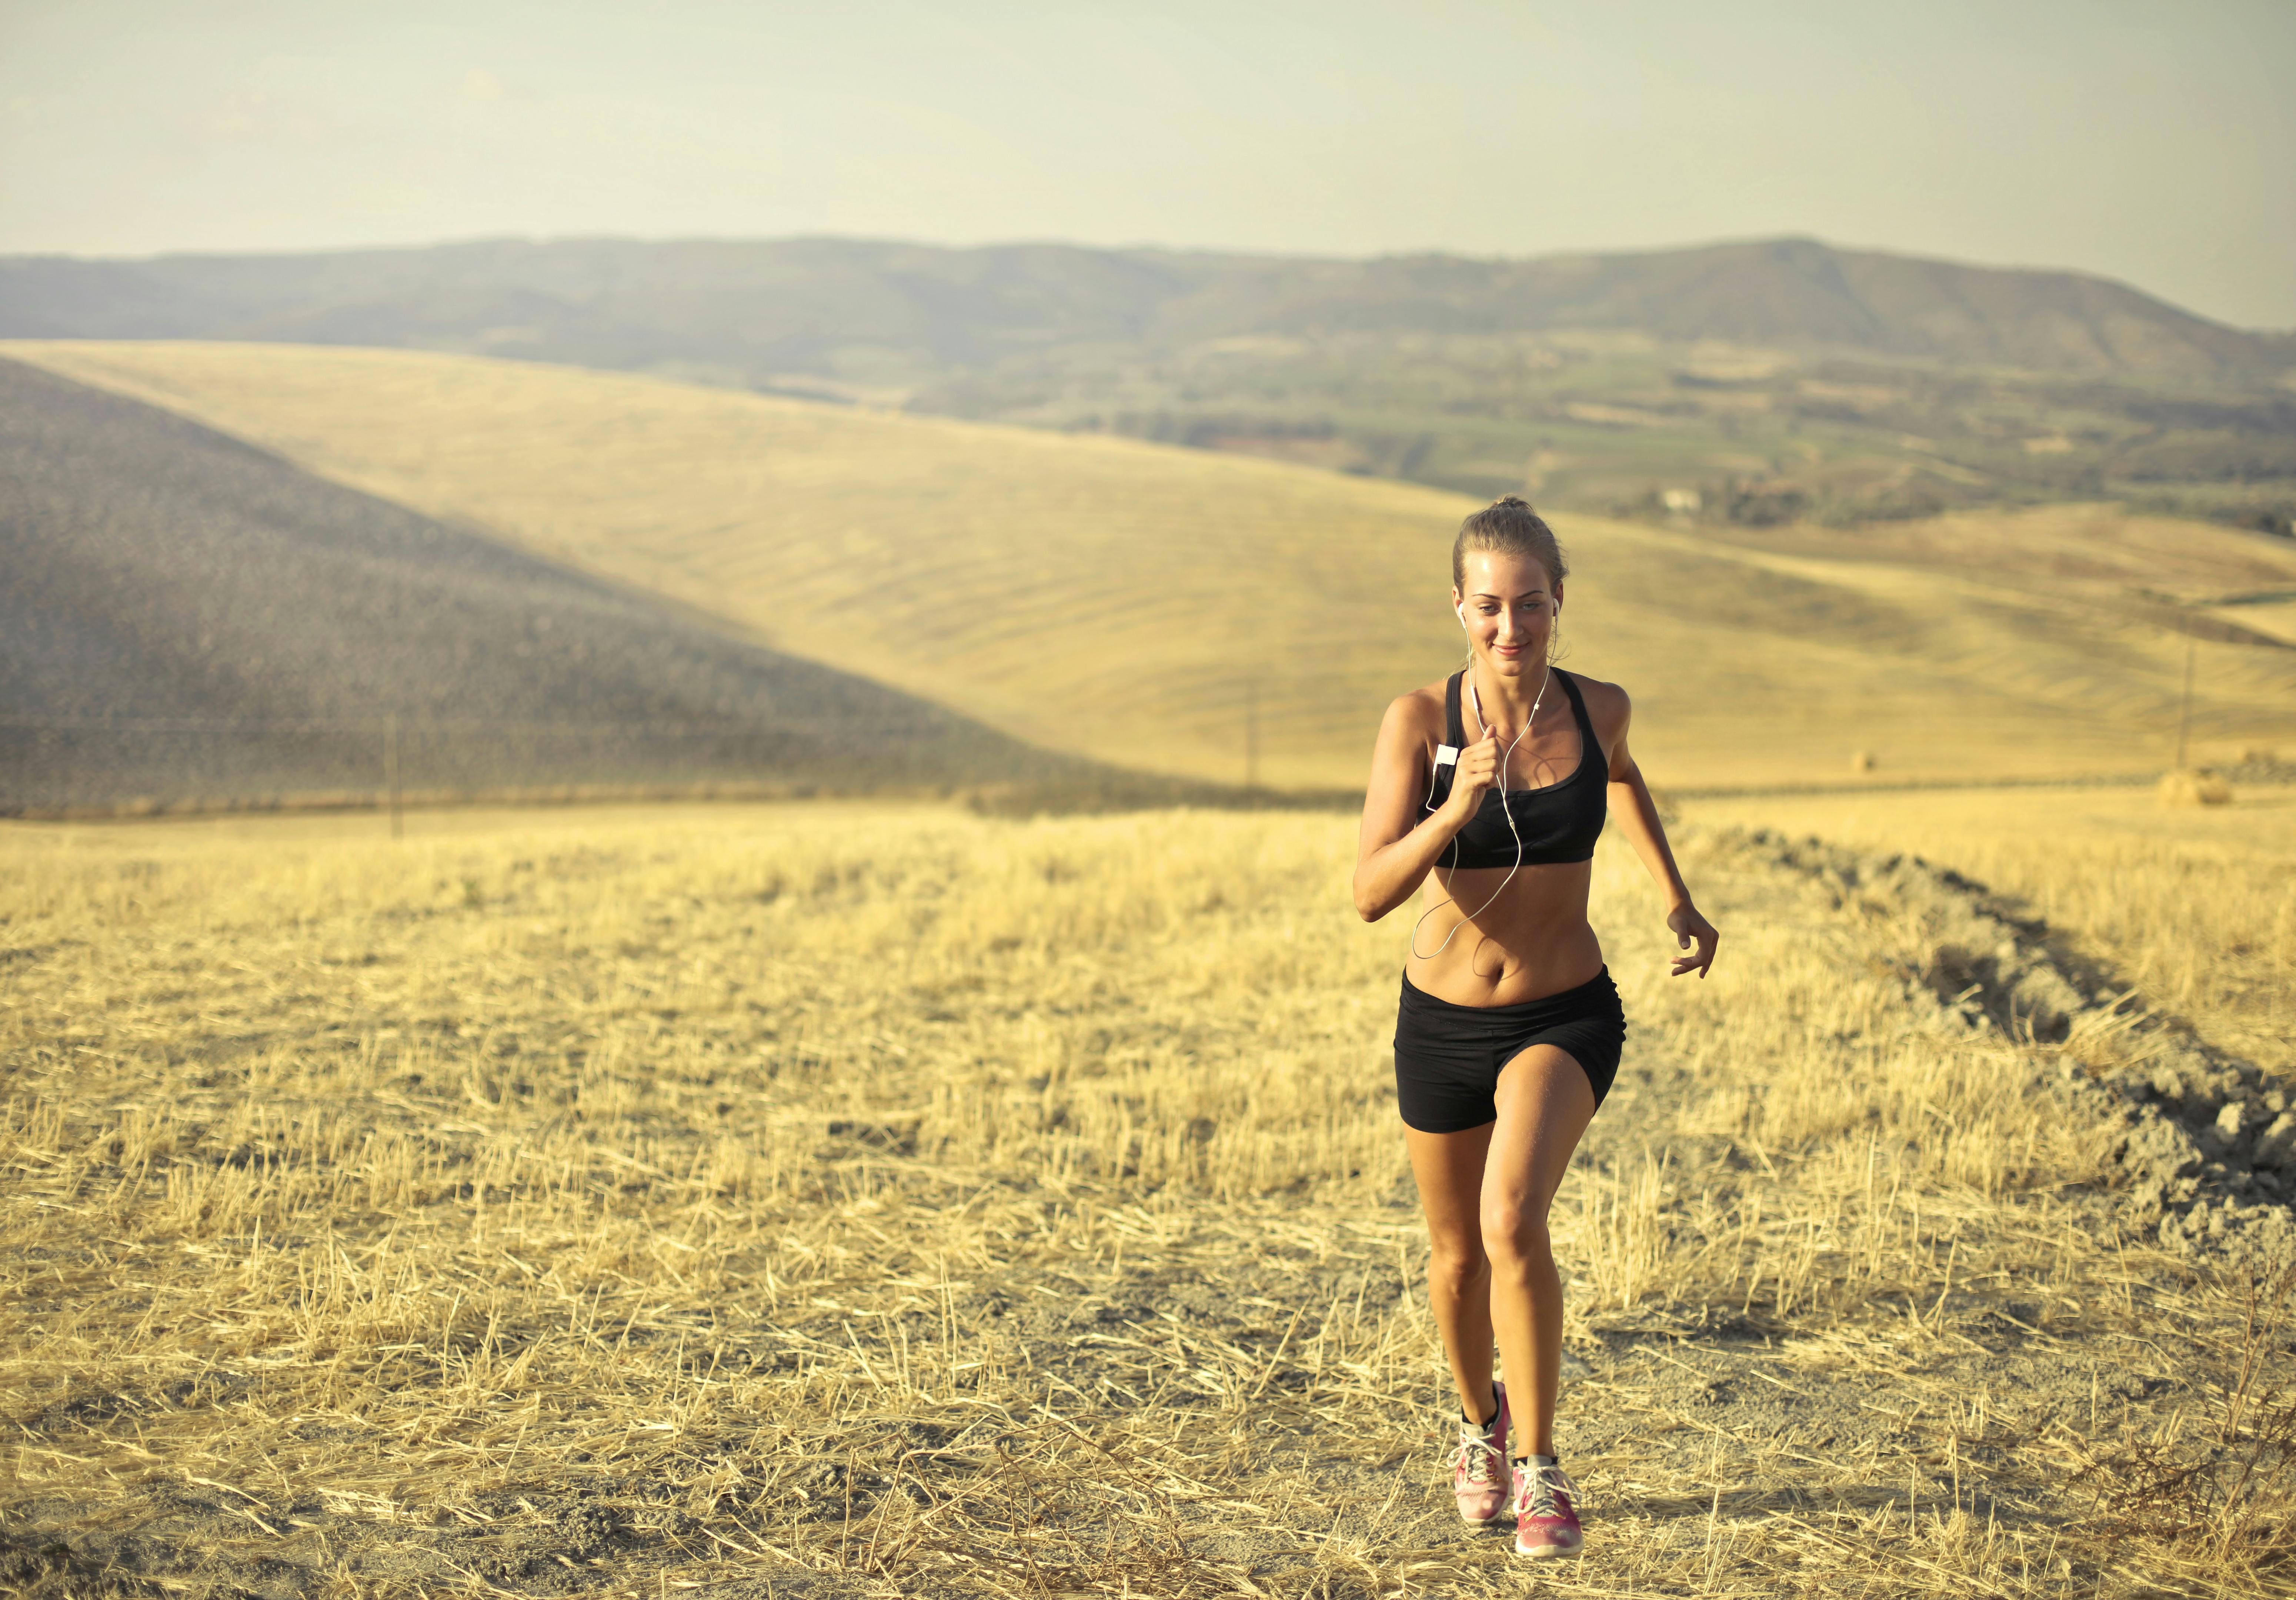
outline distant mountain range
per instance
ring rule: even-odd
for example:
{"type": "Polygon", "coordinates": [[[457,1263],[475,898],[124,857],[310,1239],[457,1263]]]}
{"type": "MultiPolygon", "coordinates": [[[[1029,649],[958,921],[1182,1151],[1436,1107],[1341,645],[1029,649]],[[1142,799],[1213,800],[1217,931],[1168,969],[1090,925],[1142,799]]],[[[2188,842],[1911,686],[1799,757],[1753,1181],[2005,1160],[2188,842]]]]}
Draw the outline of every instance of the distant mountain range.
{"type": "Polygon", "coordinates": [[[960,249],[865,241],[474,242],[420,249],[259,256],[169,256],[140,260],[0,258],[0,336],[249,340],[463,349],[619,369],[681,371],[750,385],[808,372],[906,387],[1061,349],[1128,346],[1164,351],[1220,339],[1375,334],[1502,335],[1584,330],[1631,330],[1671,341],[1721,341],[2059,373],[2243,376],[2275,374],[2296,363],[2296,337],[2226,328],[2120,283],[2072,272],[1987,268],[1831,247],[1791,238],[1659,251],[1500,260],[1429,254],[1355,260],[1030,245],[960,249]]]}

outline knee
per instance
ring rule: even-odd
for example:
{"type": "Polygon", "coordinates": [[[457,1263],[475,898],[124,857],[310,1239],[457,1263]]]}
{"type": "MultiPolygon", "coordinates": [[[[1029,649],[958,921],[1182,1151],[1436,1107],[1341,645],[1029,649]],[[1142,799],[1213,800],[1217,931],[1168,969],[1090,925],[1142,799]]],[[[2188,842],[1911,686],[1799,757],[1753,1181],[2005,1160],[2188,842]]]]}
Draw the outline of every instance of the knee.
{"type": "Polygon", "coordinates": [[[1436,1239],[1433,1243],[1429,1268],[1431,1285],[1439,1292],[1458,1296],[1471,1292],[1488,1274],[1490,1265],[1479,1241],[1468,1236],[1436,1239]]]}
{"type": "Polygon", "coordinates": [[[1506,1201],[1487,1205],[1480,1218],[1482,1250],[1494,1265],[1503,1269],[1518,1270],[1550,1262],[1552,1256],[1546,1207],[1506,1201]]]}

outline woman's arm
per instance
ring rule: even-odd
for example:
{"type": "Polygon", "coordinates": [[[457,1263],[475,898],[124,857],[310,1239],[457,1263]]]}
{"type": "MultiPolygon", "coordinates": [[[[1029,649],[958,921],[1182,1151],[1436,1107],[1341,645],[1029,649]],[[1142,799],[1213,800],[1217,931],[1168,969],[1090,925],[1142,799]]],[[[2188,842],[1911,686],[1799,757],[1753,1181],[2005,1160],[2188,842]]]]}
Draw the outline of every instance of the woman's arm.
{"type": "Polygon", "coordinates": [[[1451,841],[1470,820],[1497,777],[1498,752],[1495,732],[1462,751],[1446,803],[1431,816],[1419,817],[1426,786],[1426,736],[1410,695],[1393,702],[1383,719],[1375,749],[1359,837],[1359,856],[1353,881],[1353,902],[1365,921],[1374,923],[1409,899],[1451,841]]]}
{"type": "Polygon", "coordinates": [[[1630,703],[1623,690],[1613,690],[1616,699],[1617,733],[1611,743],[1610,760],[1611,808],[1623,833],[1666,897],[1668,928],[1677,936],[1678,948],[1693,953],[1672,959],[1671,974],[1678,977],[1694,970],[1702,980],[1712,964],[1719,934],[1697,910],[1669,849],[1653,798],[1628,749],[1627,734],[1631,714],[1630,703]]]}

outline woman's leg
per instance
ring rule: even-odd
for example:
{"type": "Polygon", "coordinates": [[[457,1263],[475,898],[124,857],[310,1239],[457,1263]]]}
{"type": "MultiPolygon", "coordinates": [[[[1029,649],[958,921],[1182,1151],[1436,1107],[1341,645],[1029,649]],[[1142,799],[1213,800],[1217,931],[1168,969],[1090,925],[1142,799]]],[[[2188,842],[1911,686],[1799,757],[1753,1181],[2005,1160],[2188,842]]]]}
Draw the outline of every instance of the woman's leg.
{"type": "Polygon", "coordinates": [[[1493,1338],[1489,1264],[1484,1251],[1480,1217],[1486,1153],[1491,1142],[1494,1124],[1442,1135],[1406,1128],[1408,1152],[1431,1233],[1430,1302],[1458,1391],[1463,1415],[1478,1423],[1490,1420],[1493,1395],[1493,1338]]]}
{"type": "Polygon", "coordinates": [[[1494,1329],[1509,1384],[1514,1431],[1511,1446],[1515,1456],[1553,1455],[1553,1424],[1559,1384],[1562,1301],[1547,1227],[1548,1208],[1596,1107],[1587,1075],[1569,1054],[1553,1046],[1540,1044],[1514,1057],[1502,1072],[1496,1093],[1497,1120],[1487,1133],[1489,1142],[1480,1194],[1480,1232],[1489,1279],[1489,1317],[1484,1326],[1494,1329]]]}

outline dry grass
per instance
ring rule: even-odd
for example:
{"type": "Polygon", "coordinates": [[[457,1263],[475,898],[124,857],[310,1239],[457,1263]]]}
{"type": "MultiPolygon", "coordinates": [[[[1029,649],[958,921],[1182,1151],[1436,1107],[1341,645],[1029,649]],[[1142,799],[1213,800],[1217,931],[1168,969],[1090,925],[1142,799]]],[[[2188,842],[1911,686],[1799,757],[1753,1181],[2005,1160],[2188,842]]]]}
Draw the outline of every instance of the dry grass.
{"type": "MultiPolygon", "coordinates": [[[[1450,669],[1459,640],[1445,595],[1448,539],[1467,504],[1430,489],[1203,452],[865,412],[597,373],[408,352],[256,345],[11,343],[6,353],[182,411],[335,479],[733,621],[774,645],[915,692],[1042,744],[1229,783],[1244,778],[1248,695],[1258,684],[1261,780],[1281,787],[1357,784],[1382,708],[1396,689],[1450,669]]],[[[2082,507],[1819,537],[1803,529],[1734,543],[1580,516],[1557,519],[1577,569],[1566,628],[1572,666],[1634,688],[1644,759],[1681,785],[1844,780],[1853,750],[1872,752],[1879,779],[2156,769],[2172,755],[2185,648],[2156,588],[2195,598],[2296,587],[2296,552],[2254,536],[2082,507]]],[[[2195,726],[2207,737],[2296,745],[2296,651],[2202,642],[2195,726]]]]}
{"type": "MultiPolygon", "coordinates": [[[[149,1582],[184,1592],[1365,1595],[1519,1592],[1504,1542],[1459,1530],[1442,1489],[1439,1378],[1384,1055],[1399,937],[1355,923],[1341,891],[1353,831],[1345,819],[1177,815],[1025,824],[857,806],[415,818],[397,847],[374,825],[315,819],[8,830],[4,927],[5,1402],[13,1429],[0,1571],[54,1594],[149,1582]]],[[[2038,1083],[2049,1063],[1953,1023],[1906,973],[1887,904],[1843,908],[1716,838],[1691,849],[1704,897],[1731,938],[1711,983],[1667,982],[1646,885],[1613,855],[1599,863],[1597,914],[1636,1025],[1627,1069],[1558,1207],[1572,1304],[1562,1446],[1595,1503],[1590,1555],[1542,1578],[1557,1593],[2232,1594],[2287,1587],[2289,1353],[2269,1284],[2251,1320],[2243,1281],[2153,1251],[2116,1225],[2101,1129],[2070,1124],[2038,1083]]]]}
{"type": "Polygon", "coordinates": [[[2164,808],[2151,790],[2103,789],[1977,792],[1696,801],[1685,808],[1696,819],[1811,833],[1868,850],[1916,853],[1960,870],[2015,900],[2133,982],[2146,1005],[2187,1017],[2212,1040],[2282,1074],[2296,1073],[2296,790],[2247,787],[2226,808],[2164,808]]]}

